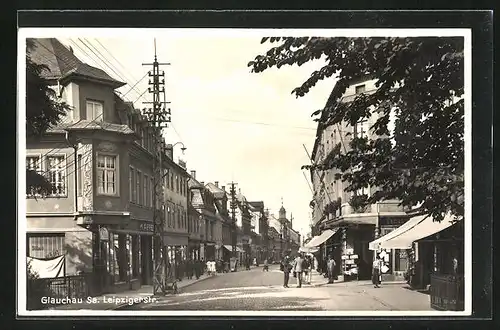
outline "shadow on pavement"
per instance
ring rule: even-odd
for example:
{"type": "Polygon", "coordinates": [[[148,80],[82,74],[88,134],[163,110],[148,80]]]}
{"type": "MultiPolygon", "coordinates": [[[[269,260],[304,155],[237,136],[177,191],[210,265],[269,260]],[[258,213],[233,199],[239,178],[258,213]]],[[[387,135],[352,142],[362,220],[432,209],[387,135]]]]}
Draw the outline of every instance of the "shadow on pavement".
{"type": "Polygon", "coordinates": [[[182,294],[165,299],[153,304],[142,304],[120,308],[120,310],[171,310],[188,311],[203,310],[236,311],[252,311],[283,310],[306,311],[318,311],[323,310],[321,302],[328,298],[308,298],[289,291],[294,290],[303,290],[299,288],[280,289],[274,288],[264,288],[241,290],[241,288],[234,288],[219,291],[221,292],[210,291],[205,292],[182,294]]]}

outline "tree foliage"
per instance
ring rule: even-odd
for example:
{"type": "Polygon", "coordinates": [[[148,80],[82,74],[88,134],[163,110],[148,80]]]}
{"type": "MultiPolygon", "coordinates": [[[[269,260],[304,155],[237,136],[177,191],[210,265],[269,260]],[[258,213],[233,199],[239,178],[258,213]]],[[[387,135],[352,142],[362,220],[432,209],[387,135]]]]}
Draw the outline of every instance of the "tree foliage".
{"type": "Polygon", "coordinates": [[[464,205],[464,98],[464,40],[460,37],[356,38],[276,37],[262,39],[262,43],[269,42],[279,45],[270,48],[265,54],[256,56],[248,65],[256,73],[275,67],[280,68],[285,65],[300,65],[317,59],[326,62],[320,70],[314,71],[308,79],[291,92],[301,98],[322,79],[338,78],[325,108],[312,112],[321,130],[332,125],[353,127],[360,119],[375,116],[368,137],[353,137],[336,145],[321,163],[303,167],[321,171],[334,168],[339,170],[337,177],[346,183],[345,190],[354,192],[363,187],[376,187],[376,191],[370,196],[356,200],[368,204],[389,199],[399,199],[404,206],[411,207],[418,206],[419,213],[428,214],[439,222],[448,211],[458,219],[463,219],[464,205]],[[347,103],[342,98],[347,88],[354,80],[365,77],[376,81],[376,90],[360,94],[347,103]],[[391,111],[395,117],[393,132],[389,131],[391,111]]]}
{"type": "MultiPolygon", "coordinates": [[[[39,138],[51,127],[57,124],[60,120],[61,116],[65,115],[68,110],[70,110],[70,106],[64,102],[60,102],[57,98],[56,91],[52,89],[42,75],[44,71],[49,69],[46,65],[35,63],[31,57],[31,53],[36,46],[33,40],[27,39],[26,66],[26,134],[27,138],[39,138]]],[[[34,194],[43,195],[49,194],[52,188],[50,184],[44,176],[32,170],[26,169],[26,190],[34,194]]]]}

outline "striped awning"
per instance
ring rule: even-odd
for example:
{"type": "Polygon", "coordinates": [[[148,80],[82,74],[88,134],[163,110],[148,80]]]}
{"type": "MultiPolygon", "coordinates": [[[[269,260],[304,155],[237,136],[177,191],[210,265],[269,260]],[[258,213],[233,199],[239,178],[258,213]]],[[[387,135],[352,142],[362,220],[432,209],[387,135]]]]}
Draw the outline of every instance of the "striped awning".
{"type": "Polygon", "coordinates": [[[309,248],[317,247],[325,242],[338,231],[338,227],[334,229],[328,229],[324,231],[318,236],[313,237],[304,247],[309,248]]]}

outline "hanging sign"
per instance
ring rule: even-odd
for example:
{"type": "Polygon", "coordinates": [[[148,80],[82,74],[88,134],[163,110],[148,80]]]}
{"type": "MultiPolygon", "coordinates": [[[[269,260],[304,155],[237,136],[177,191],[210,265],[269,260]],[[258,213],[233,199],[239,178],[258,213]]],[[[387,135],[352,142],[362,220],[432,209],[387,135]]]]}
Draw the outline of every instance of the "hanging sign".
{"type": "Polygon", "coordinates": [[[101,241],[108,241],[109,239],[109,233],[106,227],[100,227],[99,232],[99,236],[101,241]]]}
{"type": "Polygon", "coordinates": [[[345,254],[350,255],[354,253],[354,252],[353,248],[348,248],[345,250],[345,254]]]}
{"type": "Polygon", "coordinates": [[[342,255],[341,258],[343,260],[345,260],[349,258],[350,257],[346,255],[342,255]]]}
{"type": "Polygon", "coordinates": [[[350,256],[350,259],[358,259],[358,255],[354,254],[350,256]]]}

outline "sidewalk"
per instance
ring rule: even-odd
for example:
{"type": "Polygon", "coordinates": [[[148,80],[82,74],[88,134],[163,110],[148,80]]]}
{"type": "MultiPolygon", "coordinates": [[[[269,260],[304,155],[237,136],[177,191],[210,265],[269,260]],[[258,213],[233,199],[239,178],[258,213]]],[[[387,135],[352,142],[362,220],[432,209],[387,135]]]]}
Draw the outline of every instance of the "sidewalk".
{"type": "Polygon", "coordinates": [[[353,298],[352,302],[348,301],[347,297],[354,295],[358,297],[363,296],[367,299],[379,304],[385,308],[392,310],[409,311],[433,310],[430,306],[430,295],[409,289],[409,285],[405,282],[382,282],[380,288],[374,288],[373,284],[369,280],[351,281],[346,282],[336,281],[332,284],[327,284],[328,280],[318,273],[313,271],[311,286],[318,287],[328,290],[333,298],[342,297],[344,303],[338,302],[337,307],[341,305],[347,309],[346,305],[352,305],[352,308],[360,308],[360,303],[353,298]]]}
{"type": "MultiPolygon", "coordinates": [[[[153,296],[153,286],[149,285],[145,285],[137,290],[129,290],[122,292],[105,294],[100,296],[84,298],[82,303],[69,304],[65,304],[49,308],[49,310],[113,310],[143,302],[151,302],[158,298],[153,296]]],[[[205,273],[198,279],[194,278],[190,279],[185,278],[181,281],[176,282],[179,291],[193,284],[218,276],[223,276],[227,273],[219,273],[216,275],[208,275],[205,273]]],[[[244,268],[238,268],[238,271],[244,271],[244,268]]],[[[250,268],[256,268],[254,265],[250,268]]]]}

